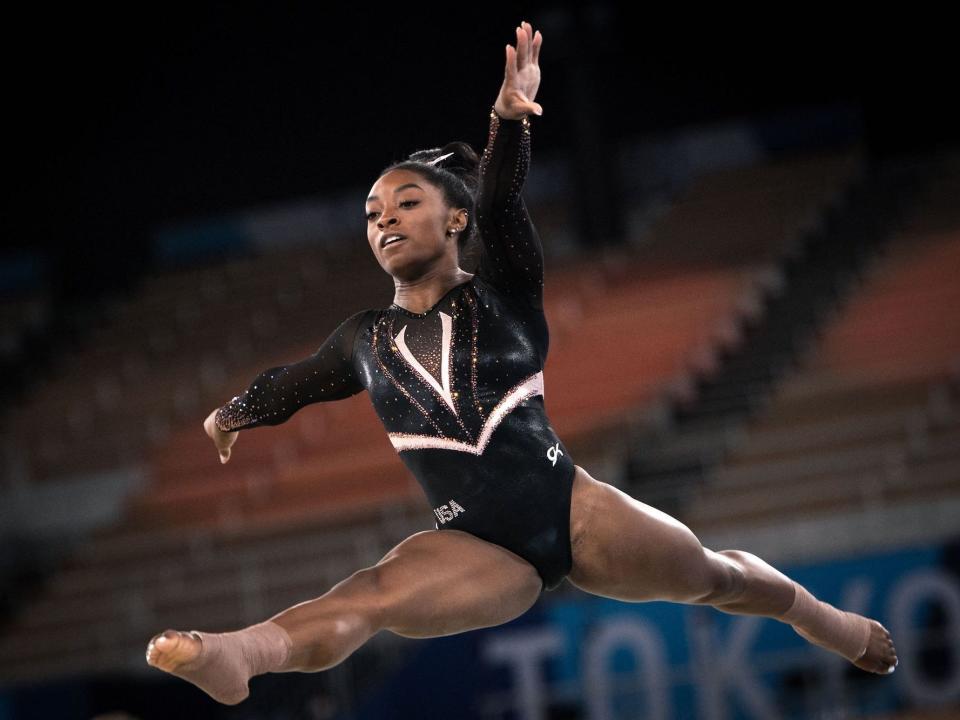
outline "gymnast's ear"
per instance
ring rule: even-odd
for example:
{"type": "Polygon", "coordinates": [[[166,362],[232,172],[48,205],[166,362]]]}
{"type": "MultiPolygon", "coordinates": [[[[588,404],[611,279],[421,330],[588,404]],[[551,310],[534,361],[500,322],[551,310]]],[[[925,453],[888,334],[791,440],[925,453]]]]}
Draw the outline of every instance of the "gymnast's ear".
{"type": "Polygon", "coordinates": [[[457,235],[466,229],[469,219],[469,214],[467,208],[451,208],[449,214],[447,235],[452,237],[457,235]]]}

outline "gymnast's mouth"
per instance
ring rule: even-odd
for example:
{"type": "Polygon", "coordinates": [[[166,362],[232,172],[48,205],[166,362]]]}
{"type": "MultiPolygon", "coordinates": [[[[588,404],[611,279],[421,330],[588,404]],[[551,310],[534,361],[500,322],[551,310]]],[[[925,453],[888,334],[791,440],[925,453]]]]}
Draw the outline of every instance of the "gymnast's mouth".
{"type": "Polygon", "coordinates": [[[403,235],[395,233],[382,236],[380,243],[381,248],[385,247],[396,242],[406,239],[403,235]]]}

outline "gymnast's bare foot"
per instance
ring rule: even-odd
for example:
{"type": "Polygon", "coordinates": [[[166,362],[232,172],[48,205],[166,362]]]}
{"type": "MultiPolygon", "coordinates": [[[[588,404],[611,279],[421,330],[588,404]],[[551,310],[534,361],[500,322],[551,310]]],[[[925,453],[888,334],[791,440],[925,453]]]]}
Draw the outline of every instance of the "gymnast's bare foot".
{"type": "Polygon", "coordinates": [[[164,671],[171,672],[177,669],[181,664],[186,663],[196,658],[200,653],[202,643],[200,639],[188,633],[174,630],[167,630],[152,639],[148,645],[146,656],[148,664],[164,671]]]}
{"type": "Polygon", "coordinates": [[[853,662],[856,666],[866,671],[881,674],[888,674],[893,672],[898,662],[897,655],[890,634],[884,626],[875,620],[869,620],[871,628],[870,636],[866,650],[863,656],[853,662]]]}

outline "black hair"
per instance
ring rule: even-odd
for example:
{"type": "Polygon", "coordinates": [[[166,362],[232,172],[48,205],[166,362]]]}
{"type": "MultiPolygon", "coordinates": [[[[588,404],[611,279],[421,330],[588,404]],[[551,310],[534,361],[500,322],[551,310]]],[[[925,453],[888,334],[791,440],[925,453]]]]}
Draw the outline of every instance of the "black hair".
{"type": "Polygon", "coordinates": [[[415,172],[443,192],[445,202],[452,208],[465,208],[468,214],[466,225],[458,238],[458,250],[461,261],[474,247],[477,233],[475,216],[476,201],[480,180],[479,166],[480,160],[473,148],[465,142],[455,141],[438,148],[421,150],[411,153],[406,160],[393,163],[382,170],[380,176],[396,169],[403,169],[415,172]],[[445,155],[449,155],[438,162],[437,159],[445,155]]]}

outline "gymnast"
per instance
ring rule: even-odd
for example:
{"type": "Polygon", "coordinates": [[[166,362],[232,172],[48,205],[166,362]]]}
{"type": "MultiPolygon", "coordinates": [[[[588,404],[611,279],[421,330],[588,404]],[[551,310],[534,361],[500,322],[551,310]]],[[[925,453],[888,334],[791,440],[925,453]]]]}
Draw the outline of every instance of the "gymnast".
{"type": "Polygon", "coordinates": [[[564,578],[582,591],[627,602],[663,601],[708,605],[727,613],[764,616],[789,624],[804,638],[875,674],[892,673],[898,661],[889,632],[877,621],[832,607],[748,551],[706,549],[686,525],[591,475],[575,463],[545,414],[543,369],[548,347],[548,329],[543,308],[543,251],[521,195],[530,160],[531,117],[543,114],[535,99],[542,75],[538,64],[543,35],[524,22],[516,30],[516,46],[507,45],[504,81],[490,113],[487,143],[481,157],[462,141],[419,152],[382,170],[370,190],[365,209],[368,245],[377,261],[395,284],[394,302],[387,308],[362,310],[341,322],[314,354],[298,362],[264,370],[245,391],[211,413],[203,423],[225,464],[241,430],[282,423],[307,404],[345,398],[366,390],[400,458],[418,480],[434,509],[433,528],[408,536],[373,566],[359,569],[319,597],[298,604],[248,628],[224,633],[168,630],[151,638],[145,655],[150,665],[193,683],[221,703],[235,705],[249,696],[248,679],[267,672],[317,672],[337,665],[382,629],[411,639],[443,636],[506,623],[527,611],[544,591],[554,590],[564,578]],[[460,257],[476,242],[481,253],[474,275],[460,269],[460,257]]]}

